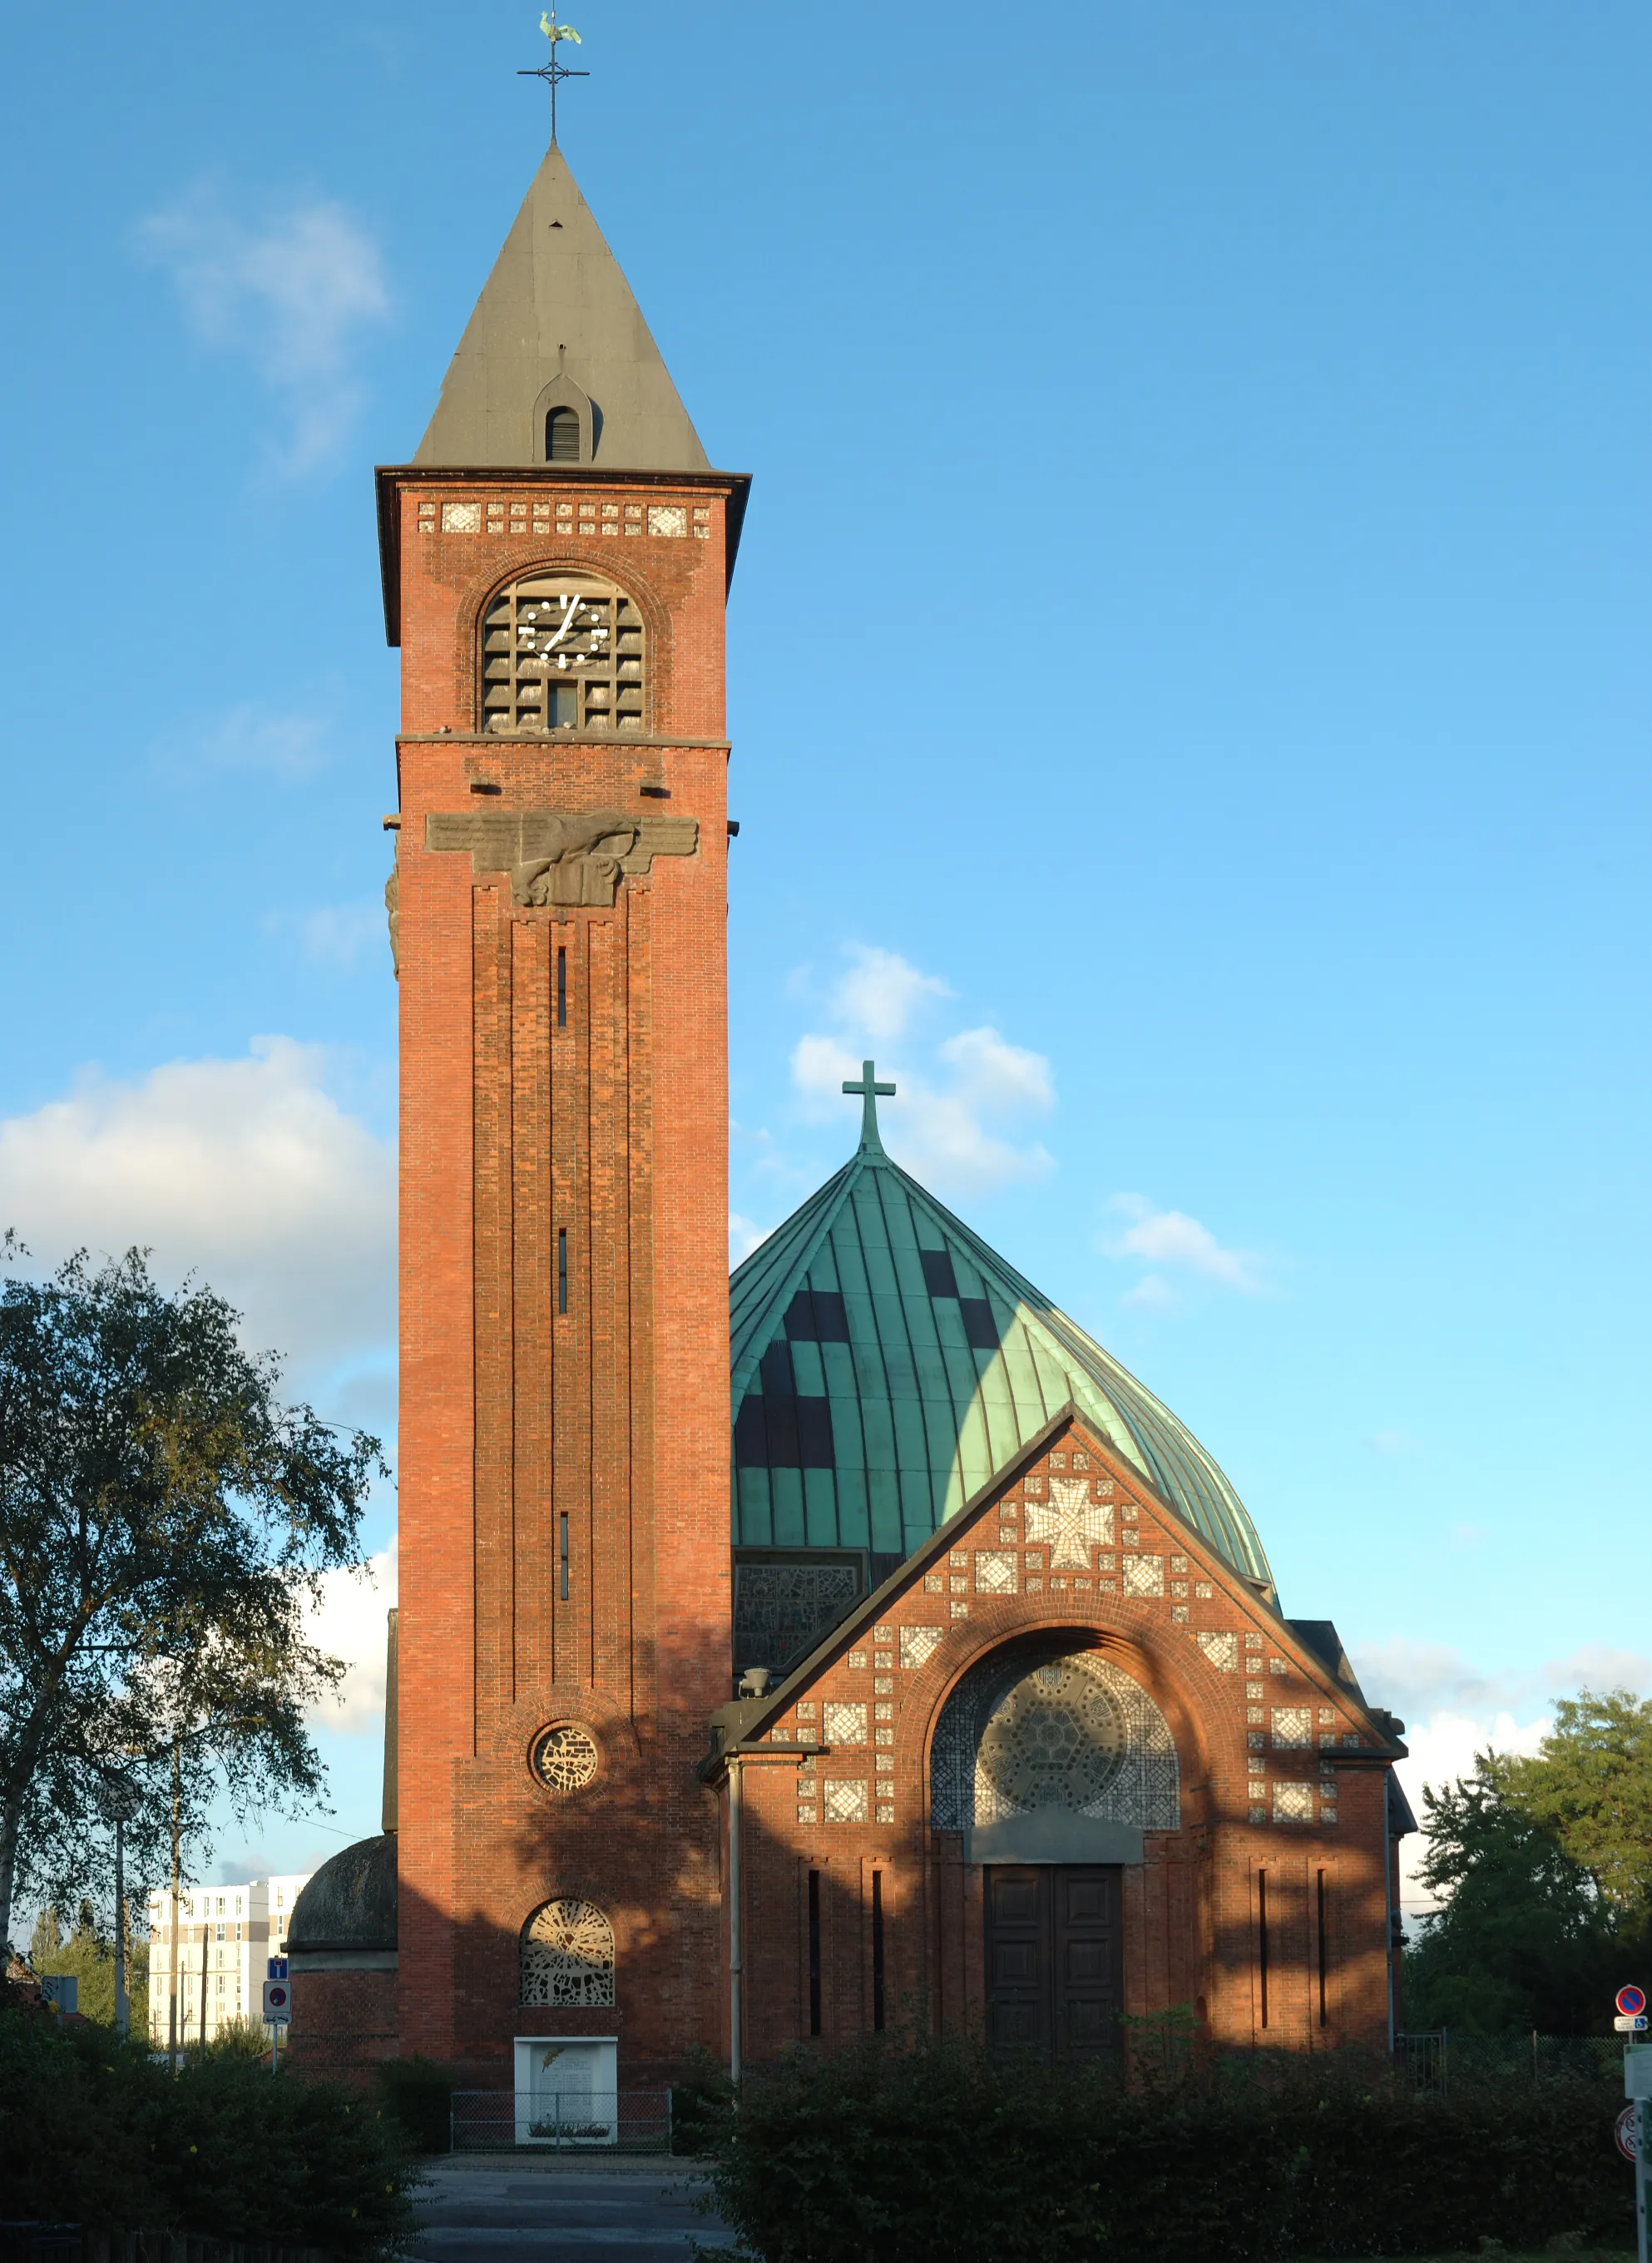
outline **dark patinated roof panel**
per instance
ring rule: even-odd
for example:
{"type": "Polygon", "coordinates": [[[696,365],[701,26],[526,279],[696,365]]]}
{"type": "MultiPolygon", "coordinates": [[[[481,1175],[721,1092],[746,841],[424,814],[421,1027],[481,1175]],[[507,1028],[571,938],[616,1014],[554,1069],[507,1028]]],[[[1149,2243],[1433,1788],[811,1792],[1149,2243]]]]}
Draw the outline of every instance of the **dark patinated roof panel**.
{"type": "Polygon", "coordinates": [[[294,1903],[287,1932],[288,1954],[300,1956],[321,1951],[395,1950],[398,1944],[398,1877],[396,1834],[386,1833],[353,1844],[330,1858],[313,1876],[294,1903]]]}
{"type": "Polygon", "coordinates": [[[1239,1573],[1271,1587],[1267,1561],[1251,1519],[1220,1467],[1172,1413],[1090,1336],[874,1144],[864,1143],[855,1157],[747,1259],[731,1280],[734,1540],[739,1548],[855,1549],[903,1558],[920,1545],[1070,1400],[1112,1444],[1239,1573]]]}

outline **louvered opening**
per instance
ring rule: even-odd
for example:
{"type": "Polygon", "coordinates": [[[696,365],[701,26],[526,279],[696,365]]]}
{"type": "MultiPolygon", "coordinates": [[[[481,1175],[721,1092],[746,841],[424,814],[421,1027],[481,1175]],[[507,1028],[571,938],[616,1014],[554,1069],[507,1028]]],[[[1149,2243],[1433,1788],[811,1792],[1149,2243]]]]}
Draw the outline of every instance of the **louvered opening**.
{"type": "Polygon", "coordinates": [[[545,459],[550,463],[577,463],[581,460],[580,423],[577,412],[570,407],[552,408],[547,414],[545,423],[545,459]]]}

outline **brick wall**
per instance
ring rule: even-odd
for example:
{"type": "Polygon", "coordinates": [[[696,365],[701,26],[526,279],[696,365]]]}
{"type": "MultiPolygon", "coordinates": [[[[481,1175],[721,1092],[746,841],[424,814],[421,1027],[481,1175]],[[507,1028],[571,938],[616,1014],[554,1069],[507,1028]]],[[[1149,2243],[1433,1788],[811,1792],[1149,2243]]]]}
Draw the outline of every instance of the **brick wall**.
{"type": "Polygon", "coordinates": [[[402,1089],[402,1328],[400,1842],[402,2047],[504,2080],[512,2034],[617,2033],[625,2083],[715,2040],[718,1902],[714,1804],[695,1779],[708,1710],[727,1696],[729,1647],[725,718],[723,698],[725,488],[714,481],[576,481],[536,474],[398,479],[404,698],[398,850],[402,1089]],[[494,591],[523,571],[562,562],[617,581],[643,613],[651,668],[646,731],[635,735],[506,739],[480,731],[480,616],[494,591]],[[698,821],[697,849],[621,880],[613,907],[522,907],[505,872],[477,875],[469,855],[425,847],[425,816],[480,810],[662,813],[698,821]],[[615,1927],[620,1983],[612,2012],[522,2012],[516,2001],[520,1928],[540,1903],[566,1894],[597,1902],[615,1927]],[[526,1765],[535,1733],[559,1720],[583,1724],[600,1747],[595,1780],[570,1793],[541,1789],[526,1765]],[[568,1310],[558,1311],[559,1235],[566,1234],[568,1310]],[[566,1021],[556,1016],[558,952],[565,953],[566,1021]],[[560,1532],[567,1518],[569,1594],[560,1594],[560,1532]]]}
{"type": "Polygon", "coordinates": [[[888,2024],[921,2006],[937,2029],[980,2029],[985,2008],[982,1866],[966,1860],[963,1833],[932,1827],[931,1755],[941,1713],[967,1673],[1006,1642],[1046,1638],[1097,1651],[1151,1697],[1175,1741],[1181,1827],[1145,1831],[1144,1862],[1122,1871],[1125,2009],[1136,2017],[1187,2006],[1216,2042],[1313,2046],[1387,2042],[1387,1739],[1285,1622],[1156,1498],[1135,1471],[1070,1422],[910,1562],[897,1590],[848,1623],[826,1659],[793,1677],[749,1723],[743,1835],[747,2057],[770,2059],[809,2037],[807,1906],[811,1870],[819,1882],[822,2048],[843,2043],[871,2027],[871,1876],[881,1872],[888,2024]],[[1088,1541],[1064,1570],[1050,1541],[1031,1545],[1032,1510],[1078,1475],[1114,1514],[1109,1542],[1088,1541]],[[865,1821],[833,1821],[831,1783],[864,1783],[865,1821]],[[828,1704],[865,1707],[865,1742],[833,1741],[828,1704]],[[1265,2018],[1260,1954],[1265,1900],[1268,1948],[1265,2018]],[[788,1747],[825,1741],[826,1752],[804,1761],[788,1747]]]}
{"type": "Polygon", "coordinates": [[[399,2055],[395,1972],[392,1971],[306,1971],[301,1974],[294,1991],[295,2022],[284,2041],[283,2057],[295,2071],[309,2076],[365,2084],[376,2065],[399,2055]]]}

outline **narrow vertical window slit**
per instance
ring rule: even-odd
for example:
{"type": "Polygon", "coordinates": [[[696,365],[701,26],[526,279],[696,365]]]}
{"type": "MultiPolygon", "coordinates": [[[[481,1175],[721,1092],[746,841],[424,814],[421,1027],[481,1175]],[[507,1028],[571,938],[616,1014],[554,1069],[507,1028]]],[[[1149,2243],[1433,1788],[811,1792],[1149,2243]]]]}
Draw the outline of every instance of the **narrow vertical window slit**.
{"type": "Polygon", "coordinates": [[[1317,1872],[1317,1945],[1318,2021],[1320,2027],[1328,2026],[1328,1984],[1329,1964],[1327,1930],[1327,1880],[1325,1869],[1322,1869],[1317,1872]]]}
{"type": "Polygon", "coordinates": [[[566,1026],[567,983],[566,979],[566,951],[565,946],[559,946],[556,954],[556,1023],[559,1028],[566,1026]]]}
{"type": "Polygon", "coordinates": [[[564,1511],[559,1517],[559,1599],[565,1601],[570,1598],[570,1559],[569,1515],[564,1511]]]}
{"type": "Polygon", "coordinates": [[[557,1308],[559,1315],[566,1315],[568,1309],[568,1270],[567,1229],[558,1229],[558,1262],[557,1308]]]}
{"type": "Polygon", "coordinates": [[[1267,1898],[1267,1875],[1259,1871],[1257,1880],[1258,1908],[1259,2023],[1265,2030],[1269,2025],[1269,1943],[1267,1898]]]}
{"type": "Polygon", "coordinates": [[[882,2032],[885,2023],[884,1954],[884,1920],[883,1893],[883,1872],[874,1869],[871,1878],[871,1920],[872,2008],[874,2030],[882,2032]]]}
{"type": "Polygon", "coordinates": [[[809,2035],[817,2038],[822,2033],[821,2004],[821,1934],[820,1871],[812,1869],[808,1874],[808,1968],[809,2035]]]}

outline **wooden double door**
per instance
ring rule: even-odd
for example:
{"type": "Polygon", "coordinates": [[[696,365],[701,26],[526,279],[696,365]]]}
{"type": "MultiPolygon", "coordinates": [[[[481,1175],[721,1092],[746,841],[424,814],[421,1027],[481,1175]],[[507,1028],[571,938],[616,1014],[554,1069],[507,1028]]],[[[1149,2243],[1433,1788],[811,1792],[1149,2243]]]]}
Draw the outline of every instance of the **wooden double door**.
{"type": "Polygon", "coordinates": [[[995,1865],[984,1868],[987,2039],[993,2050],[1112,2055],[1119,2050],[1122,1988],[1122,1869],[1117,1866],[995,1865]]]}

